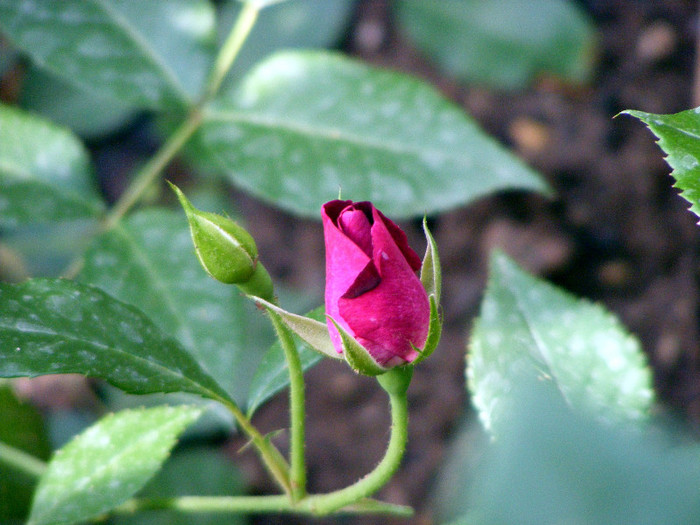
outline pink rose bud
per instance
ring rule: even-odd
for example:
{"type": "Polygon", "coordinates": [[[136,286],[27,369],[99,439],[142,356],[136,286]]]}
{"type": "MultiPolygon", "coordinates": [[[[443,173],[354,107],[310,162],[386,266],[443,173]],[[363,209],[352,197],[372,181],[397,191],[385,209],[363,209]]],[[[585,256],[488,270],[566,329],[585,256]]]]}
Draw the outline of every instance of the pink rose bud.
{"type": "Polygon", "coordinates": [[[421,259],[409,246],[404,232],[370,203],[334,200],[321,207],[326,251],[326,280],[325,303],[329,333],[336,351],[343,354],[343,345],[334,321],[366,349],[380,367],[388,368],[412,362],[419,356],[414,348],[422,349],[426,342],[430,321],[430,306],[427,294],[416,272],[421,268],[421,259]]]}

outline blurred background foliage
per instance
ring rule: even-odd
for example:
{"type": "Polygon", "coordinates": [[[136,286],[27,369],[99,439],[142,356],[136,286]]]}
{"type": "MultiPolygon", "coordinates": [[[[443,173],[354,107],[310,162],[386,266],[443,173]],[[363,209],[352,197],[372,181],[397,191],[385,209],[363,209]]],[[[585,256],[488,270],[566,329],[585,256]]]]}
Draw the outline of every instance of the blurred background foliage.
{"type": "MultiPolygon", "coordinates": [[[[58,276],[84,255],[76,278],[142,310],[162,331],[171,334],[251,413],[286,385],[284,378],[265,380],[279,373],[281,358],[263,319],[236,294],[205,278],[192,255],[185,220],[159,182],[148,190],[140,209],[106,233],[96,230],[105,210],[115,202],[134,174],[168,137],[197,102],[218,47],[222,44],[242,6],[236,1],[182,0],[145,4],[139,0],[110,0],[108,11],[77,1],[0,0],[0,279],[15,282],[30,276],[58,276]],[[99,32],[82,9],[102,20],[99,32]]],[[[339,193],[354,200],[371,199],[389,215],[409,219],[462,207],[496,190],[523,189],[552,194],[543,177],[482,130],[473,119],[426,82],[344,56],[356,27],[358,0],[286,0],[266,7],[216,98],[205,109],[204,121],[166,177],[186,183],[195,206],[254,221],[230,196],[233,187],[291,215],[316,220],[318,206],[339,193]]],[[[638,345],[612,320],[602,348],[582,369],[609,368],[611,355],[619,358],[630,382],[603,373],[593,388],[552,348],[562,368],[542,371],[543,356],[530,351],[538,345],[516,334],[510,342],[489,340],[488,333],[509,333],[509,326],[490,326],[483,306],[474,344],[484,350],[481,372],[472,370],[471,388],[483,421],[504,398],[508,415],[495,443],[472,424],[457,436],[436,479],[432,505],[438,523],[506,524],[511,523],[694,523],[699,515],[697,445],[646,416],[653,410],[649,373],[638,345]],[[543,377],[501,367],[500,355],[511,355],[543,377]],[[589,396],[624,419],[588,411],[589,396]],[[564,398],[540,385],[552,379],[564,398]]],[[[390,1],[389,23],[444,79],[486,90],[514,92],[547,82],[577,90],[593,78],[600,43],[595,25],[580,2],[505,0],[390,1]]],[[[7,382],[0,386],[0,441],[43,459],[101,414],[131,406],[182,402],[172,396],[132,397],[103,385],[91,385],[97,396],[72,387],[64,404],[50,403],[58,384],[34,382],[32,397],[47,402],[41,411],[17,396],[7,382]]],[[[182,445],[142,494],[235,494],[247,491],[245,477],[220,454],[232,421],[211,405],[206,416],[185,434],[182,445]]],[[[581,325],[594,329],[609,315],[552,291],[504,263],[509,270],[492,270],[490,289],[483,303],[505,309],[501,321],[521,298],[517,286],[542,287],[559,302],[555,313],[584,310],[581,325]]],[[[0,522],[22,523],[35,483],[16,470],[0,467],[0,522]]],[[[226,516],[181,517],[150,513],[141,518],[111,520],[118,523],[241,523],[226,516]]],[[[321,301],[317,290],[280,292],[289,310],[305,312],[321,301]]],[[[367,42],[374,38],[371,26],[362,28],[367,42]]],[[[282,229],[287,215],[274,215],[282,229]]]]}

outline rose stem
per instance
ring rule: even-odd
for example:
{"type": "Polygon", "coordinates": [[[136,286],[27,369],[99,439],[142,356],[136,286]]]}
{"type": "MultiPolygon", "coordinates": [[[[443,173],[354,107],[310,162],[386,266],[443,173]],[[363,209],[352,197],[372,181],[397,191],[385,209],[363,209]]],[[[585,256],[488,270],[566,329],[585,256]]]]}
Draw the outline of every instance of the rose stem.
{"type": "MultiPolygon", "coordinates": [[[[403,457],[407,441],[407,432],[408,414],[406,389],[398,390],[384,387],[389,395],[391,414],[391,437],[384,457],[373,471],[352,485],[328,494],[311,495],[300,502],[298,508],[308,508],[314,515],[326,515],[370,496],[386,484],[398,468],[403,457]]],[[[407,379],[405,384],[407,388],[412,372],[412,367],[394,368],[382,376],[397,378],[401,381],[407,379]]]]}
{"type": "Polygon", "coordinates": [[[290,407],[290,424],[291,428],[290,441],[290,478],[293,501],[298,502],[306,495],[305,433],[305,399],[303,370],[297,348],[290,331],[283,322],[279,315],[268,308],[268,313],[284,351],[288,366],[290,381],[289,399],[290,407]]]}

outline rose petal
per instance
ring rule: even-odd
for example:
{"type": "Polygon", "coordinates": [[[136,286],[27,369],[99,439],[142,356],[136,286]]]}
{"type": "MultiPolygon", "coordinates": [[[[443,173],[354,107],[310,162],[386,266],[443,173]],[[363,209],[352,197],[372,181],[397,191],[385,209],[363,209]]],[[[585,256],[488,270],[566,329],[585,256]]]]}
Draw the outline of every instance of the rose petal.
{"type": "MultiPolygon", "coordinates": [[[[418,356],[412,345],[420,349],[425,343],[429,327],[430,307],[427,295],[416,273],[420,269],[421,259],[409,246],[404,232],[370,203],[337,200],[324,204],[322,214],[326,247],[326,313],[363,346],[381,366],[395,366],[414,361],[418,356]]],[[[336,349],[341,354],[343,350],[338,332],[329,320],[328,325],[331,338],[336,349]]]]}
{"type": "MultiPolygon", "coordinates": [[[[340,317],[338,310],[338,301],[354,283],[357,277],[372,259],[336,226],[336,220],[343,209],[352,203],[348,201],[332,201],[322,207],[322,218],[326,250],[326,286],[325,299],[326,313],[337,320],[344,328],[354,336],[353,332],[340,317]]],[[[329,330],[334,346],[338,352],[342,354],[342,346],[337,332],[329,321],[329,330]]]]}
{"type": "Polygon", "coordinates": [[[373,211],[374,223],[381,221],[385,226],[412,269],[416,272],[420,270],[423,261],[409,245],[407,237],[403,230],[391,220],[374,207],[373,211]]]}
{"type": "Polygon", "coordinates": [[[341,297],[343,299],[352,299],[368,292],[380,284],[381,279],[373,261],[370,261],[364,269],[359,274],[353,283],[341,297]]]}
{"type": "Polygon", "coordinates": [[[381,281],[375,288],[354,298],[342,297],[337,301],[340,320],[346,323],[359,342],[364,345],[381,365],[395,364],[395,357],[405,362],[412,362],[418,355],[411,346],[422,347],[427,337],[429,321],[429,303],[425,290],[381,217],[376,217],[372,229],[372,243],[374,251],[374,264],[379,270],[381,281]]]}
{"type": "Polygon", "coordinates": [[[351,206],[344,209],[340,214],[337,222],[340,230],[344,233],[364,251],[368,256],[372,255],[371,225],[366,213],[351,206]]]}

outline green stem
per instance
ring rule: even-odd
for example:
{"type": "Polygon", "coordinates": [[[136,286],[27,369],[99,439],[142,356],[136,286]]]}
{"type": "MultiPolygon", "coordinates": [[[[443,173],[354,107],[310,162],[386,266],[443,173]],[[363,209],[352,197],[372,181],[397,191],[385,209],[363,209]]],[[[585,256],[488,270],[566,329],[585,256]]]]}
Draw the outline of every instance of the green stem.
{"type": "Polygon", "coordinates": [[[12,468],[20,471],[33,478],[37,478],[42,475],[46,468],[46,464],[36,457],[21,450],[1,442],[0,443],[0,463],[4,464],[12,468]]]}
{"type": "Polygon", "coordinates": [[[102,224],[103,231],[112,229],[119,221],[141,198],[146,189],[151,185],[198,128],[202,119],[200,108],[194,108],[186,118],[152,158],[140,169],[133,180],[109,212],[102,224]]]}
{"type": "Polygon", "coordinates": [[[245,3],[223,46],[218,53],[207,84],[205,88],[200,102],[193,107],[186,118],[156,154],[138,173],[127,189],[116,203],[104,220],[103,229],[108,230],[114,227],[123,216],[140,200],[146,189],[150,186],[199,127],[202,120],[201,108],[213,99],[254,25],[257,19],[258,9],[251,3],[245,3]]]}
{"type": "Polygon", "coordinates": [[[290,331],[286,326],[278,314],[271,310],[267,310],[284,351],[288,366],[290,381],[290,424],[291,428],[290,441],[290,479],[292,487],[292,495],[293,501],[300,501],[306,494],[305,434],[305,399],[303,369],[297,348],[290,331]]]}
{"type": "Polygon", "coordinates": [[[220,402],[225,405],[232,414],[243,431],[251,440],[267,469],[287,495],[282,497],[288,500],[294,494],[293,485],[290,480],[289,469],[287,462],[278,449],[265,438],[250,421],[250,420],[240,409],[236,404],[221,398],[220,402]]]}
{"type": "Polygon", "coordinates": [[[231,30],[218,55],[211,72],[205,93],[205,100],[210,100],[215,95],[253,27],[257,19],[259,12],[259,8],[252,2],[244,2],[241,10],[234,25],[231,30]]]}
{"type": "Polygon", "coordinates": [[[407,428],[408,416],[407,397],[405,390],[401,392],[388,392],[390,401],[392,423],[390,441],[384,457],[374,470],[352,485],[331,493],[309,496],[300,502],[299,507],[307,509],[316,515],[322,515],[329,514],[372,495],[386,484],[398,468],[404,454],[407,441],[407,428]]]}
{"type": "MultiPolygon", "coordinates": [[[[117,514],[132,514],[146,510],[174,510],[183,514],[198,513],[290,513],[305,515],[315,515],[311,509],[295,507],[286,496],[243,496],[221,497],[195,496],[183,496],[174,498],[132,499],[115,508],[111,512],[117,514]]],[[[364,500],[343,508],[340,512],[350,514],[387,514],[404,517],[410,517],[414,511],[409,507],[391,504],[375,500],[364,500]]]]}

